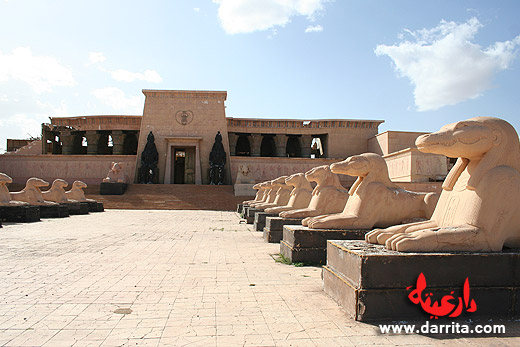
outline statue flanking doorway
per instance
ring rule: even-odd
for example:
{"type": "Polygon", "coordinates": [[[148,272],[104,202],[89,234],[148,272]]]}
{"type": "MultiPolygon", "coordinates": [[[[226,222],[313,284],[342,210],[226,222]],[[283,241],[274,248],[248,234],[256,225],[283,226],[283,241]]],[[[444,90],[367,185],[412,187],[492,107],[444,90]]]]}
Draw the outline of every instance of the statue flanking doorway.
{"type": "Polygon", "coordinates": [[[147,142],[141,156],[141,166],[139,170],[139,178],[138,183],[147,184],[152,184],[158,182],[158,170],[157,166],[158,160],[158,152],[155,143],[155,139],[151,130],[147,138],[147,142]]]}

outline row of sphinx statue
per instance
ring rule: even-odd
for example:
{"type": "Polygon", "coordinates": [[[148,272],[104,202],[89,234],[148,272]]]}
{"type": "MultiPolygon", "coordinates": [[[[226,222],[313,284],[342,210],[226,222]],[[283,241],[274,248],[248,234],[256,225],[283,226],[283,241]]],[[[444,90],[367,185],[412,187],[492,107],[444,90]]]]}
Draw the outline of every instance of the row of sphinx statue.
{"type": "Polygon", "coordinates": [[[400,188],[390,180],[386,163],[382,156],[372,153],[356,155],[331,165],[318,166],[305,173],[299,173],[256,184],[257,192],[255,198],[243,203],[254,208],[286,218],[302,218],[302,225],[315,229],[368,229],[365,239],[369,243],[385,245],[388,250],[408,252],[463,251],[482,252],[499,252],[505,247],[520,248],[520,146],[517,133],[509,123],[501,119],[490,117],[477,117],[444,126],[437,132],[417,137],[416,147],[422,152],[439,154],[458,159],[443,183],[441,194],[412,192],[400,188]],[[337,175],[347,175],[356,177],[356,181],[348,191],[341,185],[337,175]],[[317,185],[312,189],[311,182],[317,185]]]}
{"type": "Polygon", "coordinates": [[[69,185],[64,179],[55,179],[49,189],[41,192],[41,188],[49,186],[49,183],[42,179],[33,177],[28,179],[25,186],[21,191],[13,192],[9,192],[7,184],[12,183],[12,178],[3,173],[0,173],[0,206],[13,206],[22,205],[45,206],[54,206],[60,204],[79,202],[99,203],[94,200],[86,198],[83,190],[87,188],[87,184],[81,181],[74,181],[70,190],[64,190],[69,185]]]}

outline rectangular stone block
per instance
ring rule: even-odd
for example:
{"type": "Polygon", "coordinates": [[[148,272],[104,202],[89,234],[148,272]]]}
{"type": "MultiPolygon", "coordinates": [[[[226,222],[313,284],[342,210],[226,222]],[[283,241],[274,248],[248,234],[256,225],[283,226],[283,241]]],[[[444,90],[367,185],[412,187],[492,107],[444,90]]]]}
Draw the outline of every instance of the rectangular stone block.
{"type": "Polygon", "coordinates": [[[265,226],[266,226],[266,218],[268,217],[277,216],[278,214],[269,213],[263,212],[257,212],[256,214],[255,212],[254,226],[254,230],[257,231],[263,231],[265,226]]]}
{"type": "Polygon", "coordinates": [[[359,240],[364,239],[364,235],[370,230],[362,229],[341,230],[321,229],[312,229],[303,226],[285,225],[283,228],[283,238],[280,242],[280,252],[292,262],[299,262],[317,264],[324,264],[327,258],[327,240],[359,240]]]}
{"type": "Polygon", "coordinates": [[[252,188],[255,184],[235,184],[234,187],[234,195],[237,196],[254,197],[256,194],[256,190],[252,188]]]}
{"type": "Polygon", "coordinates": [[[88,206],[88,211],[91,212],[104,212],[104,206],[102,202],[93,201],[89,201],[87,202],[88,206]]]}
{"type": "Polygon", "coordinates": [[[62,206],[57,204],[55,205],[49,205],[39,206],[40,212],[40,218],[60,218],[65,216],[66,213],[68,217],[68,210],[66,206],[62,206]]]}
{"type": "Polygon", "coordinates": [[[12,206],[0,206],[0,219],[7,222],[24,223],[28,223],[33,222],[40,221],[40,210],[38,206],[26,205],[14,205],[12,206]]]}
{"type": "Polygon", "coordinates": [[[302,220],[298,218],[285,218],[274,216],[266,218],[266,225],[263,231],[263,237],[266,242],[271,243],[279,243],[283,237],[283,225],[300,225],[302,220]]]}
{"type": "Polygon", "coordinates": [[[125,183],[120,183],[102,182],[100,185],[100,195],[122,195],[124,194],[126,190],[128,185],[125,183]]]}
{"type": "Polygon", "coordinates": [[[249,207],[247,208],[247,212],[245,215],[246,223],[249,224],[253,224],[254,222],[255,215],[257,212],[261,212],[261,210],[253,208],[254,207],[249,207]]]}
{"type": "Polygon", "coordinates": [[[327,264],[323,269],[323,284],[325,292],[342,306],[350,317],[360,321],[414,319],[420,320],[429,319],[430,315],[409,300],[408,296],[410,292],[407,288],[415,288],[419,274],[423,273],[426,279],[427,287],[424,294],[433,292],[432,300],[437,300],[440,304],[442,296],[452,293],[456,298],[461,295],[465,279],[469,279],[471,298],[475,300],[477,307],[476,312],[466,313],[462,317],[466,318],[477,317],[517,317],[520,312],[518,301],[520,292],[519,279],[517,275],[520,263],[520,251],[505,251],[498,253],[479,253],[461,252],[439,253],[403,253],[385,250],[384,246],[367,244],[363,241],[335,241],[328,241],[327,256],[327,264]]]}
{"type": "Polygon", "coordinates": [[[71,203],[67,203],[63,205],[66,205],[68,209],[69,215],[79,215],[88,214],[89,212],[89,207],[88,203],[84,202],[75,202],[71,203]]]}
{"type": "Polygon", "coordinates": [[[243,208],[243,204],[237,204],[237,213],[241,214],[239,213],[241,213],[243,208]]]}

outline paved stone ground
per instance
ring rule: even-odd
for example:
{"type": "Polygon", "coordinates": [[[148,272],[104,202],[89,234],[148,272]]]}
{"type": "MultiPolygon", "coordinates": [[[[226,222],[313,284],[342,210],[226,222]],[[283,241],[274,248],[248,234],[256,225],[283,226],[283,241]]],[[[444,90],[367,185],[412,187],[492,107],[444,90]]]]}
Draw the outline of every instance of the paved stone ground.
{"type": "Polygon", "coordinates": [[[340,307],[321,290],[321,269],[314,267],[296,267],[275,262],[271,255],[279,252],[279,244],[264,244],[261,233],[251,231],[251,227],[238,223],[238,216],[233,212],[109,210],[105,213],[48,220],[32,224],[5,225],[0,234],[0,345],[10,346],[317,346],[392,345],[433,345],[468,346],[479,345],[520,346],[520,322],[506,322],[507,332],[506,336],[485,337],[401,335],[380,335],[375,325],[360,323],[346,318],[340,307]]]}

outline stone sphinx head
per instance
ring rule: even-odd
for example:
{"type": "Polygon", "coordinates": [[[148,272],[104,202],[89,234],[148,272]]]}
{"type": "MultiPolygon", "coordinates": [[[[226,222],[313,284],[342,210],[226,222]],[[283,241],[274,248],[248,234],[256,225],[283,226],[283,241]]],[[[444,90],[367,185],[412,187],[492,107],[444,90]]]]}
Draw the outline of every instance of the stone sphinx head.
{"type": "Polygon", "coordinates": [[[295,188],[303,188],[308,190],[312,190],[312,188],[308,180],[306,179],[305,174],[301,173],[297,173],[288,177],[285,181],[286,184],[294,187],[295,188]]]}
{"type": "Polygon", "coordinates": [[[34,178],[29,178],[26,183],[26,188],[32,189],[30,188],[35,188],[39,190],[40,188],[49,186],[49,183],[40,178],[32,177],[34,178]]]}
{"type": "Polygon", "coordinates": [[[273,187],[286,187],[286,185],[285,181],[287,177],[288,176],[281,176],[271,181],[273,187]]]}
{"type": "Polygon", "coordinates": [[[335,187],[339,189],[344,189],[344,188],[339,181],[338,176],[331,172],[329,165],[324,165],[313,168],[305,173],[305,178],[310,181],[316,182],[318,186],[331,186],[335,187]]]}
{"type": "Polygon", "coordinates": [[[374,153],[363,153],[363,154],[352,156],[343,161],[331,164],[330,167],[331,171],[336,174],[341,174],[358,177],[349,192],[349,195],[353,195],[362,182],[370,175],[370,181],[377,181],[391,187],[392,184],[389,178],[388,170],[386,162],[382,156],[374,153]]]}
{"type": "Polygon", "coordinates": [[[12,178],[4,173],[0,173],[0,203],[9,203],[11,199],[10,196],[9,191],[6,185],[7,184],[12,183],[12,178]]]}
{"type": "Polygon", "coordinates": [[[434,133],[419,136],[416,140],[416,146],[421,152],[428,153],[440,154],[453,158],[458,158],[457,162],[448,175],[443,184],[443,189],[451,190],[455,182],[471,160],[480,160],[477,171],[472,173],[467,185],[468,189],[474,190],[484,175],[493,167],[504,165],[519,169],[520,155],[520,147],[517,133],[509,123],[501,119],[490,117],[476,117],[443,126],[440,130],[434,133]]]}
{"type": "Polygon", "coordinates": [[[52,184],[51,189],[58,189],[64,191],[64,187],[65,189],[68,185],[68,184],[65,180],[61,179],[55,179],[52,184]]]}

